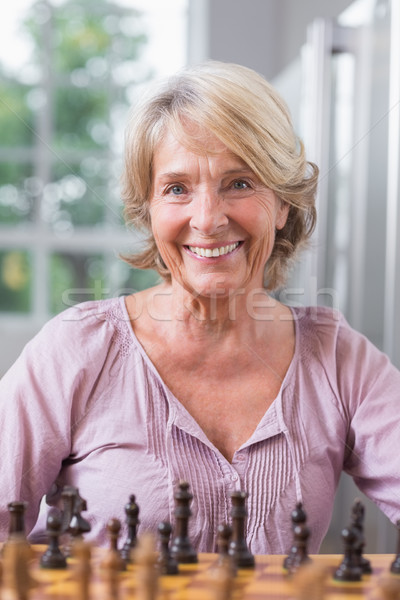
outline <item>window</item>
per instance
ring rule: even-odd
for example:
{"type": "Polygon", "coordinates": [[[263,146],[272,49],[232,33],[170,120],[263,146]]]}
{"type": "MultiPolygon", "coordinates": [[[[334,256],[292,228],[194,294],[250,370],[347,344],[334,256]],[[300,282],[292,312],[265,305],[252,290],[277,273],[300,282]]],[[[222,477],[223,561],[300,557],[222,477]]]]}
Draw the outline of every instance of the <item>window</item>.
{"type": "Polygon", "coordinates": [[[0,119],[0,319],[30,320],[39,323],[78,301],[108,297],[143,289],[157,281],[156,273],[134,270],[116,257],[122,251],[133,251],[140,240],[137,234],[124,227],[119,191],[123,134],[129,105],[137,98],[144,84],[154,77],[174,71],[184,64],[186,56],[186,26],[187,0],[86,0],[20,1],[10,8],[1,6],[0,15],[0,119]]]}

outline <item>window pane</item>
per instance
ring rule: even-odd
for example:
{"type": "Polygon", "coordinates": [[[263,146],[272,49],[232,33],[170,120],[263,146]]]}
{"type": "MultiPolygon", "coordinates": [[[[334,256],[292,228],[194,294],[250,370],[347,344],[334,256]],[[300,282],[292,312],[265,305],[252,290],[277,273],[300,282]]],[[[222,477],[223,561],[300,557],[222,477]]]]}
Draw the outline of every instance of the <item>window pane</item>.
{"type": "Polygon", "coordinates": [[[34,138],[34,116],[30,107],[33,103],[34,91],[29,87],[19,84],[13,79],[6,80],[1,73],[1,64],[0,67],[0,130],[1,134],[0,139],[0,147],[14,147],[32,146],[34,138]]]}
{"type": "Polygon", "coordinates": [[[32,284],[31,269],[31,257],[28,251],[20,249],[13,249],[11,250],[0,250],[0,311],[7,312],[28,313],[31,309],[32,284]]]}
{"type": "Polygon", "coordinates": [[[113,296],[126,295],[149,288],[159,282],[160,276],[154,270],[139,270],[131,267],[125,262],[112,257],[113,262],[109,270],[112,283],[111,295],[113,296]]]}
{"type": "Polygon", "coordinates": [[[56,91],[55,100],[54,143],[58,151],[71,149],[75,152],[84,149],[94,149],[105,148],[109,146],[110,135],[109,128],[107,124],[109,108],[108,94],[107,89],[95,89],[70,87],[68,88],[60,88],[56,91]]]}
{"type": "Polygon", "coordinates": [[[89,158],[83,160],[78,164],[57,163],[53,168],[53,182],[45,186],[42,204],[42,217],[51,227],[55,231],[61,233],[67,233],[76,227],[101,225],[107,221],[107,213],[115,214],[113,221],[117,222],[119,214],[109,196],[108,186],[110,178],[108,162],[101,159],[89,158]]]}
{"type": "Polygon", "coordinates": [[[0,162],[0,224],[5,225],[14,225],[33,220],[35,208],[37,198],[41,191],[41,185],[38,179],[33,176],[33,164],[22,164],[6,162],[0,162]]]}
{"type": "Polygon", "coordinates": [[[105,297],[105,280],[104,257],[100,254],[76,254],[70,253],[56,252],[51,254],[50,259],[50,296],[49,301],[51,314],[55,314],[80,302],[91,300],[101,299],[105,297]]]}

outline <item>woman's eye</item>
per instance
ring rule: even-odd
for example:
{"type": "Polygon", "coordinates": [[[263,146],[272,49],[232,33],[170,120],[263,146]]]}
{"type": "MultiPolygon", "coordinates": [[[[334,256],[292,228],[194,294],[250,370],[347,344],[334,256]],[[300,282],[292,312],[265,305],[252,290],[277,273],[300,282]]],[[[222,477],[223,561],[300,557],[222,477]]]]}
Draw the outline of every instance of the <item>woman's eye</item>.
{"type": "Polygon", "coordinates": [[[168,193],[170,193],[174,195],[180,195],[184,193],[184,189],[183,186],[179,185],[174,185],[167,189],[168,193]]]}
{"type": "Polygon", "coordinates": [[[236,189],[240,190],[249,188],[249,186],[247,182],[243,180],[237,180],[233,182],[233,186],[235,190],[236,189]]]}

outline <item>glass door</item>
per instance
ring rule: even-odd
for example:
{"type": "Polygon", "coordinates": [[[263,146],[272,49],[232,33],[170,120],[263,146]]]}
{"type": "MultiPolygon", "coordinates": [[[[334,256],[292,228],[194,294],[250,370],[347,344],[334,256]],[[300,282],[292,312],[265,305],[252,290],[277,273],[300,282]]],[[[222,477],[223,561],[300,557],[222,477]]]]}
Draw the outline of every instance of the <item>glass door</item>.
{"type": "MultiPolygon", "coordinates": [[[[299,263],[282,295],[284,301],[302,305],[329,305],[340,310],[352,326],[366,335],[374,344],[388,353],[396,365],[400,367],[400,328],[396,313],[400,298],[400,242],[399,159],[400,13],[400,0],[357,0],[334,22],[318,19],[310,25],[306,43],[298,60],[274,81],[289,105],[299,134],[304,141],[309,159],[317,163],[320,169],[320,180],[317,205],[318,223],[312,247],[299,263]]],[[[322,551],[342,552],[340,531],[348,523],[352,500],[361,495],[348,477],[342,477],[331,528],[322,551]]],[[[392,552],[395,547],[396,528],[366,499],[369,552],[392,552]]]]}

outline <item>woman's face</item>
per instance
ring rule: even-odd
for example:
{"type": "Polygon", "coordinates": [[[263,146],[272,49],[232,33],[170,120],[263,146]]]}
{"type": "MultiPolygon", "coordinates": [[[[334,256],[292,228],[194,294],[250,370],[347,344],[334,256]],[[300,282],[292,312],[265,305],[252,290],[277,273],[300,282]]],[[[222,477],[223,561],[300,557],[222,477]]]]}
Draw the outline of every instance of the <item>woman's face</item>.
{"type": "MultiPolygon", "coordinates": [[[[200,131],[201,144],[205,150],[201,153],[191,151],[168,131],[154,154],[152,194],[150,200],[150,211],[152,230],[160,253],[172,276],[172,280],[198,296],[225,296],[239,292],[245,293],[251,289],[263,287],[264,266],[272,252],[276,230],[285,226],[288,210],[288,205],[279,200],[273,191],[263,185],[245,163],[213,135],[205,131],[200,131]]],[[[199,140],[199,130],[197,130],[196,144],[199,140]]]]}

